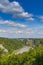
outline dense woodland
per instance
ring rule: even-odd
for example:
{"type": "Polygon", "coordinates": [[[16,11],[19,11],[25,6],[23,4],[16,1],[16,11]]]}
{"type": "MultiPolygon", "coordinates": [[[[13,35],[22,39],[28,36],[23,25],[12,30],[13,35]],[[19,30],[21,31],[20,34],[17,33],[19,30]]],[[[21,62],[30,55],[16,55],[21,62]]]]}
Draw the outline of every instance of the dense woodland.
{"type": "Polygon", "coordinates": [[[25,47],[25,41],[24,41],[17,39],[12,39],[4,38],[0,38],[0,44],[1,44],[7,49],[8,49],[9,52],[11,52],[15,50],[23,47],[24,45],[25,47]]]}
{"type": "Polygon", "coordinates": [[[33,41],[30,42],[29,40],[28,42],[28,39],[10,39],[0,38],[0,44],[2,44],[7,50],[8,48],[8,52],[7,53],[2,51],[4,50],[0,48],[0,65],[43,65],[43,39],[29,39],[33,41]],[[21,53],[23,54],[17,54],[19,55],[12,54],[13,51],[21,48],[24,46],[25,46],[28,45],[29,45],[33,47],[35,49],[31,49],[27,52],[21,53]],[[27,42],[29,43],[27,44],[26,44],[27,42]]]}

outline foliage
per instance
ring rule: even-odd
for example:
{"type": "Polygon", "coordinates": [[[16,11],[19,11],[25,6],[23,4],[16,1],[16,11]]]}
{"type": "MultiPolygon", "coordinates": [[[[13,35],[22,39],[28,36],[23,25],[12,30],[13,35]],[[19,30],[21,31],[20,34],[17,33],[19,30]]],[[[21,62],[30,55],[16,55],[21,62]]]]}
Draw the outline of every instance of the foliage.
{"type": "Polygon", "coordinates": [[[7,54],[6,56],[6,54],[3,56],[1,56],[0,61],[0,65],[43,65],[43,46],[41,46],[37,48],[29,51],[22,54],[17,55],[13,54],[7,54]]]}
{"type": "Polygon", "coordinates": [[[4,38],[0,38],[0,44],[1,44],[11,53],[13,51],[23,47],[24,45],[25,47],[25,41],[23,41],[19,39],[12,39],[4,38]]]}
{"type": "Polygon", "coordinates": [[[8,49],[9,52],[7,52],[6,53],[3,51],[3,49],[0,48],[0,65],[43,65],[43,39],[30,39],[30,42],[28,42],[28,39],[7,39],[7,38],[0,38],[0,44],[2,44],[7,49],[8,49]],[[29,43],[30,45],[33,45],[32,47],[33,47],[33,49],[31,49],[28,52],[25,52],[21,54],[16,55],[13,53],[13,51],[22,48],[23,46],[27,45],[26,42],[29,43]],[[31,42],[31,40],[33,41],[31,42]],[[10,53],[9,53],[10,52],[10,53]]]}

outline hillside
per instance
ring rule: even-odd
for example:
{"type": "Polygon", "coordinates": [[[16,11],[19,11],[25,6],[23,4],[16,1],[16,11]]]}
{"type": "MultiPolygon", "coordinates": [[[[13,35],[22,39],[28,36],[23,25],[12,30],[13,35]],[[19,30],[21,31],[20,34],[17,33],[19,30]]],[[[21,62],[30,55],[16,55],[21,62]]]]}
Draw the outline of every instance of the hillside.
{"type": "Polygon", "coordinates": [[[4,38],[0,38],[0,44],[1,44],[7,49],[8,49],[9,52],[13,52],[12,51],[23,47],[24,45],[25,47],[25,42],[21,40],[17,39],[12,39],[4,38]]]}
{"type": "Polygon", "coordinates": [[[12,39],[4,38],[0,38],[0,65],[43,65],[43,39],[12,39]],[[6,52],[7,52],[7,53],[6,54],[6,52]]]}
{"type": "Polygon", "coordinates": [[[13,51],[21,48],[25,46],[28,46],[37,47],[41,45],[43,45],[43,39],[12,39],[4,38],[0,38],[0,44],[2,44],[2,46],[6,48],[8,51],[8,52],[12,52],[13,51]]]}
{"type": "Polygon", "coordinates": [[[5,54],[4,54],[2,50],[0,50],[0,65],[43,65],[43,46],[40,46],[39,48],[31,50],[27,52],[20,54],[14,55],[16,54],[7,54],[9,53],[5,54]],[[39,51],[40,51],[40,52],[39,53],[39,51]]]}

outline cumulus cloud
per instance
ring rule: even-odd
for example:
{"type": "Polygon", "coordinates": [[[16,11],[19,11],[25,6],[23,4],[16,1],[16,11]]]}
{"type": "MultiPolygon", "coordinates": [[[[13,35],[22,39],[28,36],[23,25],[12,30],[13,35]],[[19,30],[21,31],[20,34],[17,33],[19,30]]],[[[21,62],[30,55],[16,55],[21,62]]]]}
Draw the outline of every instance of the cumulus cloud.
{"type": "Polygon", "coordinates": [[[38,37],[42,36],[43,38],[43,29],[42,28],[38,28],[35,32],[35,30],[31,28],[23,29],[25,30],[21,29],[15,29],[17,30],[11,29],[3,29],[5,28],[1,29],[0,27],[0,34],[3,34],[4,37],[5,33],[8,37],[10,35],[11,37],[11,35],[15,37],[18,37],[19,39],[19,35],[21,37],[36,37],[40,36],[38,37]]]}
{"type": "Polygon", "coordinates": [[[6,20],[0,20],[0,25],[6,25],[10,27],[14,27],[11,29],[6,28],[8,29],[3,28],[5,29],[0,29],[0,34],[2,31],[2,33],[15,34],[33,34],[34,33],[32,29],[33,28],[28,28],[28,26],[24,24],[16,23],[14,21],[6,20]]]}
{"type": "Polygon", "coordinates": [[[0,34],[2,34],[3,33],[3,35],[5,35],[5,36],[8,35],[9,36],[9,35],[14,35],[19,37],[19,34],[20,36],[23,37],[23,36],[25,37],[28,36],[29,37],[29,36],[36,37],[39,35],[39,36],[41,35],[41,36],[43,36],[43,26],[42,27],[37,27],[37,28],[30,28],[27,25],[24,24],[16,23],[14,21],[11,21],[11,20],[0,20],[0,25],[7,25],[8,27],[12,27],[8,29],[8,28],[4,28],[2,27],[2,29],[0,28],[0,34]],[[7,34],[5,35],[5,34],[7,34]]]}
{"type": "Polygon", "coordinates": [[[25,12],[21,5],[17,2],[16,1],[12,2],[10,2],[7,0],[2,1],[4,0],[0,0],[0,11],[5,13],[12,14],[12,15],[14,18],[18,18],[28,20],[32,20],[33,21],[34,20],[33,16],[34,15],[27,12],[25,12]]]}
{"type": "Polygon", "coordinates": [[[0,25],[3,24],[1,25],[6,25],[10,27],[12,27],[14,28],[10,30],[0,29],[0,32],[6,33],[17,34],[34,34],[34,32],[32,28],[28,28],[28,26],[24,24],[16,23],[14,21],[8,20],[0,20],[0,25]],[[17,28],[17,29],[16,30],[16,28],[17,28]]]}
{"type": "Polygon", "coordinates": [[[0,29],[0,33],[4,33],[13,34],[20,34],[22,32],[17,30],[12,30],[0,29]]]}
{"type": "Polygon", "coordinates": [[[5,24],[12,27],[22,28],[26,28],[26,25],[18,23],[16,23],[13,21],[7,20],[3,21],[5,20],[0,20],[0,24],[5,24]]]}
{"type": "Polygon", "coordinates": [[[28,34],[30,34],[28,35],[34,34],[33,30],[29,31],[31,30],[12,30],[0,29],[0,33],[4,33],[11,34],[25,34],[23,35],[28,34]]]}

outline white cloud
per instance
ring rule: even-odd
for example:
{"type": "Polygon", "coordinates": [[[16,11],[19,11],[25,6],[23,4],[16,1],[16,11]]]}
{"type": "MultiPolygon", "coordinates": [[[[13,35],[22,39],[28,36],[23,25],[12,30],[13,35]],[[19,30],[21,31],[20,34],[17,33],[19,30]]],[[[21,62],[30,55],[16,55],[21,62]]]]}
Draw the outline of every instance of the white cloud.
{"type": "Polygon", "coordinates": [[[0,20],[0,24],[5,24],[9,26],[20,28],[26,28],[26,25],[18,23],[16,23],[13,21],[7,20],[3,21],[5,20],[0,20]]]}
{"type": "Polygon", "coordinates": [[[32,29],[33,28],[28,28],[28,26],[24,24],[16,23],[14,21],[6,20],[0,20],[0,25],[3,24],[1,25],[6,25],[10,27],[14,27],[10,29],[6,28],[8,29],[3,28],[5,29],[0,29],[0,33],[3,32],[1,33],[6,33],[11,34],[9,33],[14,34],[33,34],[34,33],[32,29]]]}
{"type": "Polygon", "coordinates": [[[0,29],[0,32],[6,33],[6,30],[4,30],[0,29]]]}
{"type": "Polygon", "coordinates": [[[3,35],[4,37],[8,36],[7,37],[14,36],[12,38],[15,37],[16,39],[17,37],[19,38],[20,37],[22,38],[22,37],[25,37],[26,38],[26,37],[36,37],[36,38],[41,36],[43,37],[43,28],[37,28],[37,30],[34,28],[33,30],[32,28],[27,28],[27,29],[14,29],[12,28],[12,29],[4,29],[4,28],[2,29],[0,28],[0,35],[3,35]],[[4,36],[5,35],[5,36],[4,36]]]}
{"type": "Polygon", "coordinates": [[[42,21],[43,21],[43,16],[39,16],[38,18],[42,21]]]}
{"type": "Polygon", "coordinates": [[[27,30],[29,31],[25,30],[12,30],[0,29],[0,33],[4,33],[11,34],[25,34],[23,35],[27,34],[31,34],[30,35],[35,33],[31,30],[32,31],[27,30]]]}
{"type": "Polygon", "coordinates": [[[7,20],[3,21],[5,20],[0,20],[0,24],[10,26],[8,27],[12,27],[15,28],[10,30],[4,29],[0,29],[0,32],[6,33],[10,34],[8,33],[15,34],[33,34],[34,33],[32,28],[28,28],[28,26],[23,24],[17,23],[16,23],[13,21],[7,20]]]}
{"type": "Polygon", "coordinates": [[[38,28],[37,34],[38,33],[39,35],[43,35],[43,27],[42,27],[38,28]]]}
{"type": "Polygon", "coordinates": [[[43,35],[43,32],[38,32],[39,35],[43,35]]]}
{"type": "Polygon", "coordinates": [[[34,20],[33,16],[34,15],[27,12],[25,12],[21,5],[17,2],[16,1],[12,2],[10,2],[7,0],[2,1],[4,0],[0,0],[0,11],[5,13],[12,14],[13,17],[16,18],[21,18],[27,20],[32,20],[33,21],[34,20]]]}
{"type": "Polygon", "coordinates": [[[2,28],[0,27],[0,35],[1,35],[5,37],[7,36],[10,37],[12,35],[12,36],[14,35],[14,36],[19,38],[19,35],[20,37],[39,37],[42,36],[43,37],[43,26],[40,27],[37,27],[37,28],[29,28],[27,25],[24,24],[16,23],[14,21],[11,21],[11,20],[0,20],[0,26],[2,24],[2,25],[7,25],[8,28],[3,27],[2,28]],[[12,27],[10,28],[10,27],[12,27]],[[8,28],[9,28],[9,29],[8,28]],[[5,35],[5,36],[4,36],[5,35]]]}
{"type": "Polygon", "coordinates": [[[24,24],[16,23],[14,21],[6,20],[0,20],[0,25],[3,24],[1,25],[6,25],[10,27],[14,27],[13,28],[8,30],[9,29],[0,29],[0,34],[2,31],[2,33],[15,34],[25,34],[23,35],[28,34],[30,35],[35,33],[34,32],[32,28],[28,28],[28,26],[24,24]]]}

